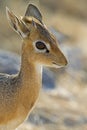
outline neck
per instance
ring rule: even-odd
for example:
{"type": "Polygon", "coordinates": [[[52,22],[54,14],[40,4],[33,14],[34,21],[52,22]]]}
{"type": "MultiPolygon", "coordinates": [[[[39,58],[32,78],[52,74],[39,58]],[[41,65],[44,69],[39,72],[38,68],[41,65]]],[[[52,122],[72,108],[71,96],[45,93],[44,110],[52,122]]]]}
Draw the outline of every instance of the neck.
{"type": "Polygon", "coordinates": [[[18,76],[19,79],[21,79],[21,90],[20,95],[21,101],[25,102],[25,98],[26,100],[25,106],[26,105],[28,105],[28,102],[30,104],[35,102],[39,94],[40,89],[42,81],[42,67],[39,65],[37,65],[31,62],[27,61],[28,60],[24,57],[23,56],[21,63],[21,67],[20,72],[18,76]]]}
{"type": "Polygon", "coordinates": [[[28,61],[25,59],[23,59],[21,65],[21,67],[19,75],[22,81],[22,85],[23,83],[27,88],[29,85],[29,88],[32,87],[33,88],[37,83],[39,87],[40,86],[42,81],[42,67],[40,65],[36,64],[33,63],[28,61]],[[31,83],[33,85],[30,86],[31,83]],[[25,85],[29,84],[28,85],[28,86],[25,85]]]}
{"type": "Polygon", "coordinates": [[[26,60],[26,63],[23,64],[22,62],[21,69],[19,75],[20,79],[21,77],[22,83],[26,84],[28,81],[29,83],[30,84],[31,81],[34,85],[34,81],[35,82],[41,83],[42,79],[42,67],[39,65],[28,62],[28,64],[26,60]],[[29,81],[30,81],[30,82],[29,82],[29,81]]]}

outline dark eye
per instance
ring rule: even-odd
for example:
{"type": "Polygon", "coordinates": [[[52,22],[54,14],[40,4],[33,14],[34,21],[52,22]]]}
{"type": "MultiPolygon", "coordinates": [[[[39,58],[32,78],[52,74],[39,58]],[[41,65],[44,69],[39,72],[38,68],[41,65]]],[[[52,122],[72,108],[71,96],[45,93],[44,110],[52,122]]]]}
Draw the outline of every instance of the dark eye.
{"type": "Polygon", "coordinates": [[[43,50],[46,49],[46,46],[43,42],[39,41],[35,43],[37,44],[36,45],[37,49],[43,50]]]}

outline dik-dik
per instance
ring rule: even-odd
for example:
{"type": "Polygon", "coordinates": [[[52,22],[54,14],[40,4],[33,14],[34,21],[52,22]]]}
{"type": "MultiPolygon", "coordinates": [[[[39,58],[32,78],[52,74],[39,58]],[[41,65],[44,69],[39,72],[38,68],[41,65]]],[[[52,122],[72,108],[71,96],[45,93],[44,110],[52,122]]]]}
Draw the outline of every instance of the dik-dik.
{"type": "Polygon", "coordinates": [[[19,18],[12,13],[8,8],[6,8],[7,16],[8,19],[12,28],[21,36],[22,40],[21,62],[21,65],[19,73],[15,75],[9,75],[0,73],[0,130],[15,130],[27,117],[31,111],[38,97],[39,93],[42,83],[42,70],[43,66],[51,67],[55,67],[58,68],[67,65],[67,61],[65,57],[59,48],[58,45],[56,38],[50,33],[45,25],[42,20],[42,16],[40,12],[36,6],[32,4],[29,4],[25,14],[22,18],[19,18]]]}

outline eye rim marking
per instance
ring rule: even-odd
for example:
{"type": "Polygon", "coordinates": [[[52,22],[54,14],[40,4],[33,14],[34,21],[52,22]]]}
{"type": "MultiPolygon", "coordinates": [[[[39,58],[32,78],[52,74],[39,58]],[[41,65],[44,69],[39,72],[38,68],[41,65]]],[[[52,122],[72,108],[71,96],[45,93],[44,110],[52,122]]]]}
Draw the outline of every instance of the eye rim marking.
{"type": "Polygon", "coordinates": [[[45,42],[42,40],[38,40],[34,42],[33,41],[33,45],[37,53],[40,53],[38,52],[43,53],[49,53],[50,51],[50,45],[45,42]],[[36,46],[37,41],[38,42],[40,42],[44,43],[45,47],[44,49],[38,49],[36,46]]]}
{"type": "Polygon", "coordinates": [[[47,48],[45,44],[41,41],[38,41],[34,44],[36,44],[36,48],[40,50],[43,50],[47,48]]]}

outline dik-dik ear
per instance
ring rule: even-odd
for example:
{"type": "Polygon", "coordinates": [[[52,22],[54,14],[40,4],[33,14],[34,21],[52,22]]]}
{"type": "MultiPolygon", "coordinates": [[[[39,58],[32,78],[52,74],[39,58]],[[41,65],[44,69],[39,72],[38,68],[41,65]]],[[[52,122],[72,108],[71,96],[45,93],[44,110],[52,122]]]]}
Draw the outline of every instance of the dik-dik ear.
{"type": "Polygon", "coordinates": [[[23,38],[27,37],[28,36],[30,32],[27,26],[21,19],[17,18],[18,17],[14,15],[13,12],[11,12],[6,6],[6,12],[8,20],[9,21],[12,28],[23,38]]]}
{"type": "Polygon", "coordinates": [[[41,22],[42,24],[42,16],[39,10],[35,5],[31,4],[29,4],[26,11],[25,16],[31,16],[35,18],[41,22]]]}

